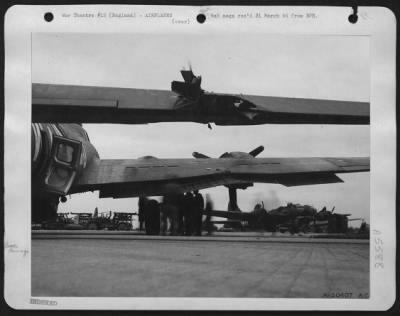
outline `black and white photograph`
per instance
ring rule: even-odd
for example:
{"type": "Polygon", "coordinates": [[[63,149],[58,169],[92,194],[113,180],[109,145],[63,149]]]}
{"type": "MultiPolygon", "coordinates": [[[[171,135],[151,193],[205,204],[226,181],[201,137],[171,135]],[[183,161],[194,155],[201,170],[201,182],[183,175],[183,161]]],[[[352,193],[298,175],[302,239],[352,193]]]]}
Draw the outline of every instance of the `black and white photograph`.
{"type": "MultiPolygon", "coordinates": [[[[292,19],[317,20],[317,13],[309,11],[267,11],[259,14],[255,9],[232,14],[228,23],[238,23],[237,31],[210,26],[207,32],[184,30],[185,19],[166,10],[147,10],[142,7],[136,11],[107,9],[58,11],[54,20],[61,19],[64,24],[48,33],[41,28],[29,34],[30,62],[30,136],[29,162],[30,212],[24,210],[29,220],[29,290],[31,303],[55,308],[59,299],[141,298],[145,309],[156,309],[148,298],[175,299],[172,309],[193,309],[186,299],[199,299],[205,310],[209,299],[314,299],[318,300],[368,302],[373,288],[372,274],[379,266],[380,254],[376,247],[381,231],[376,229],[371,164],[374,159],[375,121],[372,106],[375,55],[370,37],[362,32],[337,34],[330,32],[269,32],[239,28],[244,19],[292,19]],[[89,20],[101,24],[147,17],[169,20],[176,29],[160,32],[143,29],[129,32],[123,24],[120,31],[93,30],[89,20]],[[69,30],[64,23],[82,20],[90,26],[82,31],[69,30]]],[[[224,10],[204,10],[205,23],[224,23],[224,10]]],[[[9,250],[20,251],[10,243],[9,250]]],[[[391,178],[386,178],[391,191],[391,178]]]]}

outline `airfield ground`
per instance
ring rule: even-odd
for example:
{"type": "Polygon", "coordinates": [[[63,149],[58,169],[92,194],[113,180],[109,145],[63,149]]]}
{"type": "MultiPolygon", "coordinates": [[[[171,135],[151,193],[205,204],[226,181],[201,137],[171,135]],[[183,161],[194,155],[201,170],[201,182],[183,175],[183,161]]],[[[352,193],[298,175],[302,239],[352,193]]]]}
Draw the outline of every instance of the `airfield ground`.
{"type": "Polygon", "coordinates": [[[334,295],[339,296],[351,293],[351,298],[367,298],[369,291],[369,242],[365,240],[290,238],[255,235],[241,235],[234,237],[227,235],[208,237],[151,237],[128,234],[91,234],[85,235],[69,232],[69,234],[58,233],[48,234],[34,234],[32,242],[32,296],[106,297],[210,297],[321,298],[334,295]]]}

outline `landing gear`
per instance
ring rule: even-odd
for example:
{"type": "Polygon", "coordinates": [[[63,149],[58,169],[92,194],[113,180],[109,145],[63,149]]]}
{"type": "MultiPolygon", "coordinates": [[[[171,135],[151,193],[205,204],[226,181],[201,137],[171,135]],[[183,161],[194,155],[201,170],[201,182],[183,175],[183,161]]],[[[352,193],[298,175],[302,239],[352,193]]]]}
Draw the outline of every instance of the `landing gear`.
{"type": "MultiPolygon", "coordinates": [[[[234,187],[228,187],[229,195],[228,211],[233,212],[241,212],[241,211],[237,203],[237,189],[234,187]]],[[[242,231],[243,229],[241,222],[237,221],[239,222],[234,223],[230,223],[230,227],[234,228],[232,229],[237,229],[242,231]]]]}
{"type": "Polygon", "coordinates": [[[229,198],[228,211],[239,212],[241,212],[240,208],[238,207],[237,200],[237,189],[232,187],[229,187],[228,192],[229,190],[229,198]]]}
{"type": "Polygon", "coordinates": [[[59,201],[59,196],[55,195],[47,194],[40,195],[36,193],[35,198],[32,198],[31,209],[31,222],[39,224],[45,221],[55,221],[57,218],[57,212],[59,201]]]}

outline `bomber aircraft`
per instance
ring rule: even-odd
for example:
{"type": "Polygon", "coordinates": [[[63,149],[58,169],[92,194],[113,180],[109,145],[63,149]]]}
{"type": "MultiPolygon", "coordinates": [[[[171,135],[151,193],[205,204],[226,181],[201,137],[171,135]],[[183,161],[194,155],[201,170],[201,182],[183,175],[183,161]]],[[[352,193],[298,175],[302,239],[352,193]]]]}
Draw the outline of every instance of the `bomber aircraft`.
{"type": "Polygon", "coordinates": [[[257,204],[253,210],[249,212],[243,212],[239,210],[233,211],[212,210],[203,212],[204,215],[226,218],[228,221],[213,221],[213,223],[226,224],[239,229],[244,229],[242,222],[247,222],[246,228],[254,230],[263,230],[271,232],[276,232],[282,224],[286,225],[292,233],[297,232],[304,232],[319,231],[321,226],[326,226],[328,232],[339,232],[344,233],[347,229],[348,216],[352,214],[333,214],[334,208],[328,212],[325,207],[319,211],[309,205],[304,205],[289,203],[286,205],[267,211],[262,204],[257,204]]]}
{"type": "Polygon", "coordinates": [[[152,156],[147,156],[136,159],[121,160],[109,159],[100,159],[99,155],[83,127],[79,124],[47,123],[32,123],[32,222],[39,222],[56,216],[59,202],[66,200],[66,195],[91,191],[99,191],[100,198],[109,197],[117,198],[147,196],[155,196],[185,192],[223,185],[234,188],[241,187],[245,188],[254,182],[267,183],[277,183],[286,186],[292,186],[343,182],[336,174],[356,172],[365,172],[370,170],[370,157],[349,158],[255,158],[261,147],[249,153],[228,153],[216,159],[158,159],[152,156]]]}
{"type": "Polygon", "coordinates": [[[42,83],[32,83],[32,121],[43,123],[74,123],[78,122],[87,123],[111,123],[142,124],[158,122],[178,122],[187,121],[207,124],[211,128],[210,122],[219,125],[252,125],[269,123],[274,124],[369,124],[370,118],[369,102],[355,102],[278,97],[206,92],[201,87],[202,76],[195,76],[192,70],[181,70],[184,81],[172,81],[170,90],[161,90],[83,86],[61,85],[42,83]]]}
{"type": "MultiPolygon", "coordinates": [[[[183,82],[171,81],[171,91],[62,85],[32,83],[32,220],[39,221],[56,215],[57,204],[69,194],[100,190],[100,197],[126,197],[163,195],[172,192],[177,193],[223,185],[229,188],[231,209],[238,209],[236,199],[236,188],[244,189],[256,182],[280,183],[286,186],[324,183],[341,182],[335,173],[369,171],[369,158],[254,158],[264,149],[260,147],[248,153],[235,152],[222,155],[219,159],[159,159],[149,156],[133,160],[101,160],[97,152],[80,123],[111,123],[142,124],[156,122],[169,122],[186,121],[224,125],[249,125],[269,123],[296,124],[369,124],[369,103],[224,94],[205,92],[201,87],[201,77],[193,74],[192,70],[182,70],[183,82]]],[[[198,154],[196,158],[205,158],[205,155],[198,154]]]]}

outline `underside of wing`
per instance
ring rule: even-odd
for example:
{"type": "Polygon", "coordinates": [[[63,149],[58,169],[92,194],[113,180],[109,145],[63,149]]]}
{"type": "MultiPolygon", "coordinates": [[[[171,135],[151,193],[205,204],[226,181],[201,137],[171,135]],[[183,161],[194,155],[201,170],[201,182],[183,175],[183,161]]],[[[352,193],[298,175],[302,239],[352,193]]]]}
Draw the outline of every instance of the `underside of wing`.
{"type": "MultiPolygon", "coordinates": [[[[370,124],[370,106],[368,102],[359,102],[313,99],[278,97],[247,95],[238,95],[237,108],[244,116],[248,118],[248,124],[260,124],[264,123],[279,124],[370,124]]],[[[232,98],[226,94],[225,98],[232,98]]]]}
{"type": "Polygon", "coordinates": [[[207,93],[201,90],[196,93],[186,94],[182,92],[162,90],[126,88],[65,85],[32,83],[32,122],[97,123],[114,123],[141,124],[159,122],[179,122],[186,121],[202,123],[214,122],[218,125],[253,125],[269,123],[274,124],[369,124],[370,116],[369,103],[277,97],[207,93]]]}
{"type": "Polygon", "coordinates": [[[275,183],[290,186],[343,182],[336,173],[362,172],[369,171],[369,158],[269,158],[235,159],[226,158],[218,159],[153,159],[142,160],[101,160],[98,165],[89,169],[77,179],[71,189],[71,193],[100,190],[100,197],[112,197],[116,198],[140,196],[157,196],[172,193],[181,193],[223,185],[229,185],[245,183],[275,183]]]}
{"type": "Polygon", "coordinates": [[[169,117],[174,110],[177,102],[177,95],[173,92],[161,90],[123,88],[109,87],[80,86],[68,85],[45,84],[34,83],[32,86],[32,122],[60,122],[71,123],[75,122],[92,123],[146,123],[156,121],[160,119],[172,120],[173,116],[169,117]]]}

